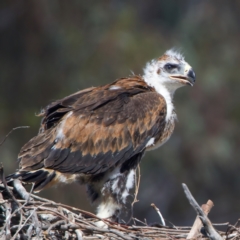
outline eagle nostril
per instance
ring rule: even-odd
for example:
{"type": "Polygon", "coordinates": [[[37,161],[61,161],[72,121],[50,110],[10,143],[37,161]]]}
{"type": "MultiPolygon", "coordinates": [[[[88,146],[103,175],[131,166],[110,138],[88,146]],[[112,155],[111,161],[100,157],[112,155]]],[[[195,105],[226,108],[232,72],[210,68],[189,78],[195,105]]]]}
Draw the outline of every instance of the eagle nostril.
{"type": "Polygon", "coordinates": [[[189,71],[187,75],[195,81],[195,77],[196,77],[195,73],[192,69],[190,70],[189,71]]]}

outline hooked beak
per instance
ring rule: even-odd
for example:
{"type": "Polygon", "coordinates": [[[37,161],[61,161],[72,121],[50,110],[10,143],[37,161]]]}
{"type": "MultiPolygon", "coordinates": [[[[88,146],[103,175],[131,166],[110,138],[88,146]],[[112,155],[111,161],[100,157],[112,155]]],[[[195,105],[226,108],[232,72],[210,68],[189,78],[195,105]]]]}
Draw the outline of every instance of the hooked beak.
{"type": "Polygon", "coordinates": [[[171,78],[178,81],[179,82],[184,85],[188,85],[193,86],[195,82],[196,78],[195,72],[194,72],[192,68],[188,65],[189,66],[186,66],[184,71],[184,75],[173,75],[169,78],[171,78]]]}

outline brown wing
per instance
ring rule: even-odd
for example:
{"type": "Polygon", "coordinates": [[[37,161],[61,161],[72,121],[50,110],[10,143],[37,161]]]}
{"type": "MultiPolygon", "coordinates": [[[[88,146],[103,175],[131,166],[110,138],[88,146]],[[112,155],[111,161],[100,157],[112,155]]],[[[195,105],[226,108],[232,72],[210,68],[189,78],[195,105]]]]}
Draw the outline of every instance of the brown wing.
{"type": "Polygon", "coordinates": [[[135,155],[143,152],[148,141],[153,137],[164,129],[166,112],[165,99],[147,86],[139,76],[131,79],[120,79],[112,84],[97,88],[92,88],[84,90],[49,105],[42,114],[44,115],[39,135],[30,140],[21,150],[19,156],[21,171],[31,171],[43,168],[52,169],[62,173],[74,173],[97,174],[104,172],[113,166],[125,163],[135,155]]]}

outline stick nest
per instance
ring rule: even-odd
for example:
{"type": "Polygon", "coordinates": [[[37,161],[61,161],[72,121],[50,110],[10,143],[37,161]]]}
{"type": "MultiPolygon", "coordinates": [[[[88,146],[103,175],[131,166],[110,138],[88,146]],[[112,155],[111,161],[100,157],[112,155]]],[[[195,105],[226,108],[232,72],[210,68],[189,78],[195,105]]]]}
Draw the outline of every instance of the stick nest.
{"type": "MultiPolygon", "coordinates": [[[[146,225],[138,226],[135,224],[130,226],[122,225],[108,221],[103,220],[106,225],[106,228],[97,227],[96,222],[101,220],[92,213],[46,199],[40,197],[26,191],[19,180],[14,180],[10,187],[5,181],[3,176],[0,186],[0,239],[124,239],[128,240],[137,239],[186,239],[201,239],[205,238],[216,239],[240,239],[239,229],[237,225],[233,226],[228,226],[227,232],[222,232],[216,231],[217,235],[210,233],[205,223],[199,227],[195,222],[193,227],[171,227],[161,226],[155,227],[146,225]],[[204,235],[199,231],[204,229],[204,235]]],[[[3,175],[3,169],[0,169],[0,175],[3,175]]],[[[201,221],[202,216],[197,213],[201,221]]],[[[207,224],[212,226],[210,220],[207,224]]]]}

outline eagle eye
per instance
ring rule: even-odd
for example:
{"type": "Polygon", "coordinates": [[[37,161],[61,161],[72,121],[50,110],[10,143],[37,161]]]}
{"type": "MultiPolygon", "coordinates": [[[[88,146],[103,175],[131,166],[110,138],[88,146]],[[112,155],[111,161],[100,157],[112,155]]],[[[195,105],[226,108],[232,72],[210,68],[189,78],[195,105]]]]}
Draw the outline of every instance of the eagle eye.
{"type": "Polygon", "coordinates": [[[177,64],[172,64],[169,63],[165,64],[164,68],[169,71],[173,69],[177,68],[177,64]]]}

